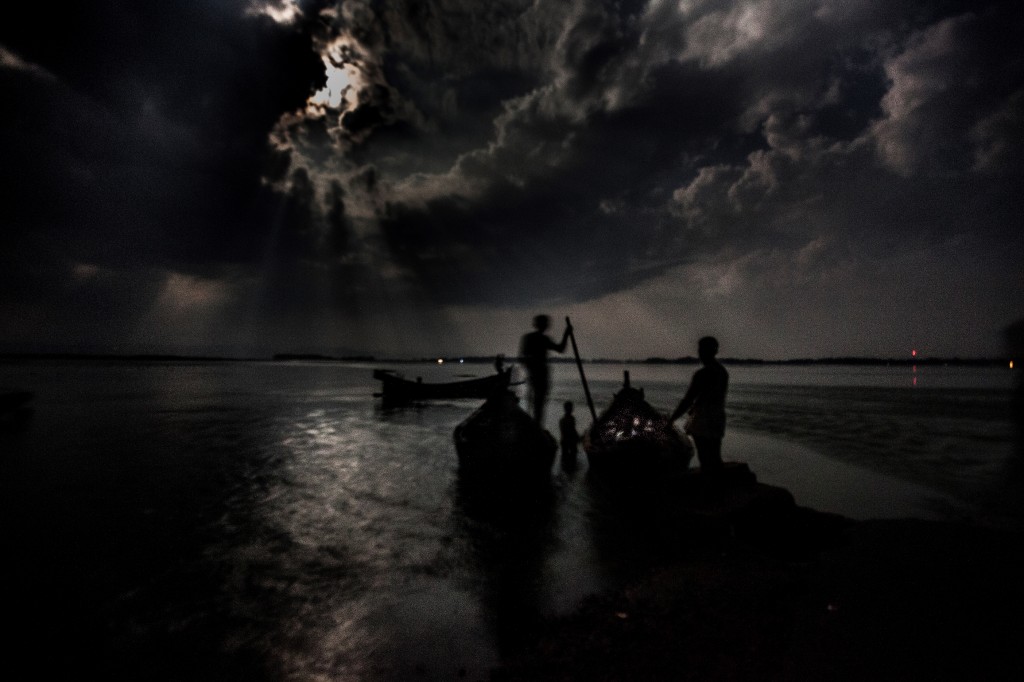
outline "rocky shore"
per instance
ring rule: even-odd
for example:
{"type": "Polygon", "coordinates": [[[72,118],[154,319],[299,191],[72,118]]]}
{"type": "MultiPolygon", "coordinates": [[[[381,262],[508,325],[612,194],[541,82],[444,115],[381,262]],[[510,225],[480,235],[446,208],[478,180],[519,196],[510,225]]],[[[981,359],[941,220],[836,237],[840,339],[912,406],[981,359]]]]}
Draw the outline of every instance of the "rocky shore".
{"type": "Polygon", "coordinates": [[[990,529],[970,524],[912,520],[857,521],[796,506],[786,491],[750,481],[735,492],[705,499],[681,509],[652,533],[649,541],[676,547],[614,592],[590,598],[571,616],[544,620],[532,628],[520,650],[492,672],[491,682],[589,680],[1024,680],[1024,659],[1019,655],[1024,638],[1024,532],[990,529]]]}

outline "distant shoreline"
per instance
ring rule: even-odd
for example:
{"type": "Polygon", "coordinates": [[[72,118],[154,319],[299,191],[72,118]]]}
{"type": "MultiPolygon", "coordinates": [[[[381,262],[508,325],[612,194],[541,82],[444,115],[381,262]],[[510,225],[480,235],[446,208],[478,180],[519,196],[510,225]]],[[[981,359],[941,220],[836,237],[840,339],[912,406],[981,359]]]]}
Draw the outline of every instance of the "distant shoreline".
{"type": "MultiPolygon", "coordinates": [[[[494,364],[495,356],[467,356],[408,358],[379,358],[369,355],[336,356],[316,354],[281,353],[266,357],[241,357],[164,354],[46,353],[0,353],[0,361],[65,360],[157,362],[290,362],[297,361],[394,364],[451,363],[494,364]]],[[[720,358],[725,365],[770,366],[777,365],[790,366],[813,365],[875,366],[1006,366],[1009,360],[1001,358],[945,358],[941,357],[907,358],[828,357],[822,358],[768,359],[744,358],[720,358]]],[[[625,359],[595,358],[582,360],[587,364],[677,365],[696,365],[699,361],[697,357],[687,356],[673,359],[657,357],[642,359],[625,359]]],[[[552,357],[552,363],[575,363],[574,358],[552,357]]],[[[506,363],[518,362],[519,358],[504,358],[506,363]]]]}

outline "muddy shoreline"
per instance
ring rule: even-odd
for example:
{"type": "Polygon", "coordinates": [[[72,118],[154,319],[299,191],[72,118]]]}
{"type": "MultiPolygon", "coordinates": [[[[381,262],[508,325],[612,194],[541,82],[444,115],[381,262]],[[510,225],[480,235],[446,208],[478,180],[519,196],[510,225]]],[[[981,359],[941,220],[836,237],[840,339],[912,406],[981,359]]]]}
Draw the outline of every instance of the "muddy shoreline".
{"type": "Polygon", "coordinates": [[[894,519],[859,521],[798,507],[784,533],[761,535],[729,529],[656,565],[615,591],[590,598],[572,615],[542,620],[524,637],[524,646],[491,674],[491,681],[536,680],[1024,680],[1024,664],[1018,652],[1024,639],[1024,532],[995,530],[967,523],[894,519]]]}

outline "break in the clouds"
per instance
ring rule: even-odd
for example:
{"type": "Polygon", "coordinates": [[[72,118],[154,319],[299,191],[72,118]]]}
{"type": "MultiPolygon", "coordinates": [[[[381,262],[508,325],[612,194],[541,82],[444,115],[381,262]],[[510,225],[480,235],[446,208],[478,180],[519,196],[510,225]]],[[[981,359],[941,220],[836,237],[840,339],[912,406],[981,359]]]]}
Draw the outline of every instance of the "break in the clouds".
{"type": "Polygon", "coordinates": [[[64,340],[71,344],[364,350],[398,353],[507,352],[535,309],[571,313],[591,326],[594,355],[682,355],[696,333],[717,333],[730,355],[769,356],[897,353],[913,342],[940,354],[986,355],[998,351],[1000,330],[1024,312],[1020,266],[1024,113],[1023,13],[1015,2],[761,1],[345,1],[240,0],[236,2],[100,3],[63,13],[41,5],[0,29],[4,211],[0,281],[6,342],[27,345],[64,340]]]}

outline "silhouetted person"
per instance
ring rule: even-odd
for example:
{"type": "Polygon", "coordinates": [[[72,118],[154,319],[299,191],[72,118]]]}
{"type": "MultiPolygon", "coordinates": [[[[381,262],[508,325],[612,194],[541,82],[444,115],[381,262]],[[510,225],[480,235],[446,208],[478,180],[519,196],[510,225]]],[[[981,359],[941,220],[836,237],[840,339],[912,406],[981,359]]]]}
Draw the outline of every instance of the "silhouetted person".
{"type": "Polygon", "coordinates": [[[520,353],[528,375],[534,419],[543,426],[544,407],[550,386],[550,374],[547,358],[548,351],[553,350],[559,353],[564,352],[571,329],[568,323],[560,343],[553,342],[545,333],[551,323],[548,315],[536,315],[533,321],[535,330],[523,336],[520,353]]]}
{"type": "Polygon", "coordinates": [[[698,355],[704,367],[695,372],[685,395],[669,418],[670,424],[686,412],[691,414],[684,430],[694,439],[702,475],[714,481],[722,471],[721,442],[725,432],[725,401],[728,384],[728,373],[715,357],[718,351],[718,341],[712,337],[702,337],[698,343],[698,355]]]}
{"type": "Polygon", "coordinates": [[[566,470],[575,469],[580,437],[577,431],[575,418],[573,414],[574,404],[570,401],[564,401],[564,413],[559,422],[562,468],[566,470]]]}

